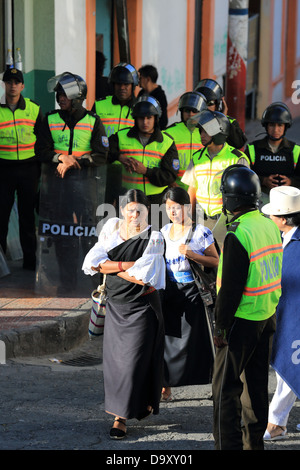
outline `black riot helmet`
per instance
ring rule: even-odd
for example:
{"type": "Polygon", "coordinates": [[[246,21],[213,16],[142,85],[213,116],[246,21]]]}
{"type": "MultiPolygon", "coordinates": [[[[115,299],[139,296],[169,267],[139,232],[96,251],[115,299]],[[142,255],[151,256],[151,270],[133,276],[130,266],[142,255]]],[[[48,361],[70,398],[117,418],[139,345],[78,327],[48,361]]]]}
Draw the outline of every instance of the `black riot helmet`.
{"type": "Polygon", "coordinates": [[[187,120],[187,126],[192,133],[196,126],[203,128],[206,133],[211,136],[211,140],[214,144],[219,145],[223,145],[226,141],[229,135],[230,127],[230,123],[229,119],[225,115],[220,112],[216,111],[211,111],[207,109],[202,111],[187,120]]]}
{"type": "Polygon", "coordinates": [[[187,92],[182,95],[181,96],[178,103],[178,109],[181,113],[181,120],[183,120],[183,111],[187,109],[191,110],[196,113],[197,113],[205,109],[207,109],[206,98],[201,93],[195,92],[187,92]]]}
{"type": "Polygon", "coordinates": [[[256,207],[261,193],[261,188],[259,178],[255,172],[244,165],[235,164],[226,168],[222,174],[220,190],[222,194],[223,204],[223,212],[230,211],[228,212],[233,212],[244,206],[251,206],[256,207]]]}
{"type": "MultiPolygon", "coordinates": [[[[288,107],[285,103],[279,102],[274,102],[266,108],[263,113],[261,123],[263,127],[267,130],[267,124],[272,123],[285,124],[285,130],[290,127],[291,127],[292,123],[292,117],[290,111],[288,107]]],[[[270,140],[279,140],[273,138],[269,136],[270,140]]]]}
{"type": "Polygon", "coordinates": [[[132,115],[135,120],[137,117],[154,116],[156,117],[156,122],[158,122],[158,120],[161,116],[162,113],[161,108],[159,103],[154,97],[145,95],[142,95],[142,96],[138,98],[132,109],[132,115]]]}
{"type": "Polygon", "coordinates": [[[138,73],[134,66],[128,63],[120,63],[113,67],[108,79],[108,83],[114,84],[115,83],[120,83],[131,84],[133,85],[132,90],[133,92],[138,83],[138,73]]]}
{"type": "Polygon", "coordinates": [[[202,79],[198,84],[195,89],[194,91],[195,91],[199,92],[205,96],[207,103],[208,107],[211,104],[208,104],[212,101],[216,102],[217,108],[216,107],[217,111],[220,107],[223,96],[223,91],[221,87],[215,80],[211,79],[202,79]]]}
{"type": "Polygon", "coordinates": [[[187,92],[180,96],[178,105],[178,109],[181,111],[185,108],[193,109],[197,112],[199,112],[207,108],[206,99],[204,95],[200,93],[196,92],[187,92]]]}
{"type": "Polygon", "coordinates": [[[83,78],[78,75],[69,72],[65,72],[61,74],[53,77],[48,80],[47,84],[47,88],[49,92],[56,92],[56,99],[58,102],[58,97],[60,93],[64,93],[72,102],[72,108],[76,109],[81,107],[83,102],[86,98],[87,94],[87,87],[86,83],[83,78]]]}

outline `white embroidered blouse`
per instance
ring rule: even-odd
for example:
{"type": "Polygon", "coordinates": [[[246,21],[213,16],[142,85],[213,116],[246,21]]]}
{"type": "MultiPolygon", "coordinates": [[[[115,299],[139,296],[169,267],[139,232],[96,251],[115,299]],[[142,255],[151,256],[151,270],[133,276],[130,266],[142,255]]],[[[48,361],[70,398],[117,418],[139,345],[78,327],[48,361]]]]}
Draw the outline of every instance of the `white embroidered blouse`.
{"type": "MultiPolygon", "coordinates": [[[[173,241],[170,237],[170,230],[172,226],[171,223],[164,226],[161,230],[166,242],[166,249],[165,256],[167,271],[171,277],[178,272],[187,273],[191,273],[190,265],[188,260],[184,255],[179,253],[179,246],[186,243],[189,233],[185,234],[182,238],[173,241]]],[[[189,244],[191,250],[198,254],[204,255],[204,251],[214,242],[214,238],[212,232],[206,227],[198,223],[189,244]]]]}
{"type": "MultiPolygon", "coordinates": [[[[152,286],[156,289],[165,289],[165,273],[164,250],[164,240],[162,234],[158,231],[152,231],[150,235],[149,242],[141,258],[138,259],[131,268],[127,270],[128,274],[143,282],[152,286]]],[[[94,246],[87,254],[84,260],[82,269],[86,275],[94,275],[98,272],[91,270],[92,266],[95,267],[109,259],[107,252],[125,241],[120,237],[119,218],[113,217],[105,223],[98,237],[98,241],[94,246]]],[[[150,226],[148,226],[144,231],[148,230],[150,226]]]]}

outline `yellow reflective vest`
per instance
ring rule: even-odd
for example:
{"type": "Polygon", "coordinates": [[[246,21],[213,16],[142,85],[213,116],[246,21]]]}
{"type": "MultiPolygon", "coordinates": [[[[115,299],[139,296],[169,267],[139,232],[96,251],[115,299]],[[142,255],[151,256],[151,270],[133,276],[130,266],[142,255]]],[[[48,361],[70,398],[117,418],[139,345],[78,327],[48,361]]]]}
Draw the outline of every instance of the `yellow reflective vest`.
{"type": "MultiPolygon", "coordinates": [[[[148,168],[152,168],[159,167],[162,158],[174,142],[172,138],[162,133],[163,138],[163,142],[152,141],[144,147],[135,137],[128,137],[128,129],[125,129],[118,132],[118,138],[120,155],[133,158],[141,162],[148,168]]],[[[161,194],[167,186],[161,187],[153,185],[145,175],[136,173],[135,172],[129,173],[122,164],[122,185],[126,190],[133,189],[140,189],[147,195],[161,194]]]]}
{"type": "Polygon", "coordinates": [[[100,118],[104,126],[106,133],[107,137],[109,137],[113,134],[124,128],[133,127],[134,125],[134,119],[132,116],[131,108],[126,105],[114,104],[112,101],[114,96],[108,96],[101,100],[95,101],[95,112],[100,118]]]}
{"type": "MultiPolygon", "coordinates": [[[[247,280],[241,300],[234,317],[257,321],[265,320],[274,314],[281,294],[281,283],[282,261],[283,252],[282,245],[282,240],[278,229],[274,222],[267,218],[257,210],[246,213],[235,219],[234,228],[229,227],[228,233],[234,233],[244,248],[247,252],[249,259],[249,270],[247,280]]],[[[220,289],[223,263],[223,254],[221,253],[218,269],[217,278],[217,292],[220,289]]]]}
{"type": "Polygon", "coordinates": [[[179,170],[177,176],[176,183],[187,191],[188,185],[181,182],[181,179],[190,162],[192,158],[193,153],[202,148],[203,148],[203,144],[201,142],[201,138],[200,133],[197,127],[192,134],[184,122],[178,122],[167,128],[163,133],[167,133],[169,135],[174,139],[176,147],[178,152],[179,158],[179,170]]]}
{"type": "Polygon", "coordinates": [[[10,108],[6,106],[0,106],[0,158],[8,160],[25,160],[34,156],[34,146],[36,141],[36,137],[34,133],[34,128],[39,112],[40,107],[29,99],[24,97],[25,103],[25,109],[18,108],[17,107],[13,113],[10,108]]]}
{"type": "Polygon", "coordinates": [[[88,153],[91,153],[91,138],[96,119],[93,115],[87,113],[84,118],[77,122],[74,129],[70,129],[60,115],[58,111],[48,114],[48,123],[54,146],[54,152],[65,155],[72,154],[75,156],[81,156],[88,153]]]}
{"type": "Polygon", "coordinates": [[[248,157],[243,153],[225,143],[223,147],[219,153],[211,159],[209,155],[207,147],[198,151],[193,156],[194,170],[197,183],[196,192],[196,197],[197,201],[207,215],[212,217],[221,213],[223,204],[220,189],[221,177],[224,170],[230,165],[240,163],[242,159],[250,165],[248,157]]]}

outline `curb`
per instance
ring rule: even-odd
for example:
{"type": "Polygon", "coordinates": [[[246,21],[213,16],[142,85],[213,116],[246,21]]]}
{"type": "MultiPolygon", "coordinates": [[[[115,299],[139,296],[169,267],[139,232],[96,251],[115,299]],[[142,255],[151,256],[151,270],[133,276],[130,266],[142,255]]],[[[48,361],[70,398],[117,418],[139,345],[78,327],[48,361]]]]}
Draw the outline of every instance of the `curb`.
{"type": "Polygon", "coordinates": [[[6,359],[21,357],[38,356],[60,352],[65,352],[73,348],[78,346],[88,339],[88,327],[90,315],[91,301],[89,301],[78,308],[63,314],[55,319],[44,322],[40,322],[35,325],[18,329],[16,328],[6,331],[0,332],[0,341],[3,341],[5,345],[5,353],[6,359]]]}

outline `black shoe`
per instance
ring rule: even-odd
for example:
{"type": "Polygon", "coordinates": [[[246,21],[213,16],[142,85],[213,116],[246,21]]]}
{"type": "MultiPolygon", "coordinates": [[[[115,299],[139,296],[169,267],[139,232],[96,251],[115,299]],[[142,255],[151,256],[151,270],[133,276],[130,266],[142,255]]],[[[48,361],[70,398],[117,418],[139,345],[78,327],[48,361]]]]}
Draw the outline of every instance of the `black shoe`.
{"type": "MultiPolygon", "coordinates": [[[[120,430],[122,429],[112,427],[110,430],[110,438],[113,439],[123,439],[126,435],[126,431],[120,430]]],[[[125,424],[124,420],[120,419],[115,419],[115,421],[117,421],[125,425],[125,424]]]]}
{"type": "Polygon", "coordinates": [[[139,413],[136,417],[138,420],[142,420],[146,418],[152,414],[153,412],[153,408],[149,409],[151,410],[147,409],[143,412],[139,413]]]}

